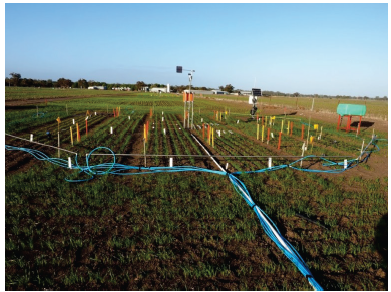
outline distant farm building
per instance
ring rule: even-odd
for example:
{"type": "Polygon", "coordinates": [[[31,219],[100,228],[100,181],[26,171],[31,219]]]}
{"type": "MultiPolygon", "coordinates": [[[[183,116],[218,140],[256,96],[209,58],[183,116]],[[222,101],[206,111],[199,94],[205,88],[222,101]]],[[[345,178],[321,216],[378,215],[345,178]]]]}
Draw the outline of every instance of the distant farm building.
{"type": "MultiPolygon", "coordinates": [[[[213,91],[203,90],[191,90],[192,93],[197,95],[201,94],[205,94],[205,95],[209,94],[209,95],[213,94],[213,91]]],[[[182,91],[186,93],[190,92],[189,91],[188,88],[187,90],[182,91]]]]}
{"type": "MultiPolygon", "coordinates": [[[[226,91],[214,90],[191,90],[192,93],[197,94],[213,95],[214,94],[229,95],[230,93],[226,91]]],[[[182,92],[184,92],[188,93],[190,91],[187,89],[182,92]]]]}
{"type": "Polygon", "coordinates": [[[164,92],[162,93],[167,93],[167,89],[168,88],[164,87],[159,88],[156,87],[152,88],[148,91],[153,92],[160,93],[164,92]]]}
{"type": "Polygon", "coordinates": [[[91,86],[89,87],[88,88],[88,89],[95,90],[107,90],[107,87],[105,86],[91,86]]]}

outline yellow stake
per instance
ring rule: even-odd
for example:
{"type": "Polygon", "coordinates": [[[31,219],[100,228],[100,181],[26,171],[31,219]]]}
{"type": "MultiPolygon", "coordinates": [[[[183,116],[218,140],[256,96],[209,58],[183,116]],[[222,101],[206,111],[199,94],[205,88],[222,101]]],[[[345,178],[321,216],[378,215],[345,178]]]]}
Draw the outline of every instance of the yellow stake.
{"type": "Polygon", "coordinates": [[[78,136],[79,131],[79,127],[78,123],[76,123],[77,133],[77,142],[80,142],[79,135],[78,136]]]}
{"type": "Polygon", "coordinates": [[[72,130],[72,126],[70,126],[70,130],[71,142],[71,143],[73,147],[73,139],[72,130]]]}
{"type": "Polygon", "coordinates": [[[212,146],[214,149],[214,130],[212,126],[212,146]]]}
{"type": "Polygon", "coordinates": [[[264,142],[264,128],[265,128],[263,124],[262,126],[262,142],[264,142]]]}
{"type": "Polygon", "coordinates": [[[284,120],[282,120],[281,129],[280,133],[281,132],[282,134],[283,128],[284,120]]]}

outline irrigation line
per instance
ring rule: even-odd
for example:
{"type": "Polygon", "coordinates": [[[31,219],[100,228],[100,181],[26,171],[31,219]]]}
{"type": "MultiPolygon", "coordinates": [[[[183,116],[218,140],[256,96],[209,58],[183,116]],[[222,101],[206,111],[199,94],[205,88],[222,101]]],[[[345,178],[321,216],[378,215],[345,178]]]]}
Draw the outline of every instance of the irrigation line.
{"type": "Polygon", "coordinates": [[[222,172],[228,175],[230,180],[233,184],[235,189],[240,192],[245,201],[249,204],[260,220],[263,228],[265,232],[275,243],[280,250],[281,250],[303,275],[305,275],[311,286],[316,290],[323,290],[323,288],[316,282],[306,264],[297,252],[291,245],[280,233],[277,227],[268,217],[262,210],[259,206],[254,203],[248,191],[243,182],[238,179],[232,174],[229,173],[223,168],[219,165],[195,136],[191,134],[194,139],[201,147],[218,167],[222,172]],[[312,279],[308,278],[311,277],[312,279]]]}
{"type": "MultiPolygon", "coordinates": [[[[119,156],[137,156],[158,157],[199,157],[206,158],[210,157],[221,158],[303,158],[303,156],[240,156],[218,155],[186,155],[176,154],[178,155],[170,154],[145,154],[147,155],[141,154],[117,154],[117,153],[114,155],[119,156]]],[[[313,156],[309,158],[311,159],[324,158],[353,158],[353,156],[313,156]]],[[[107,155],[109,156],[113,154],[107,154],[101,153],[103,154],[96,153],[98,154],[90,154],[93,155],[101,155],[103,156],[107,155]]],[[[191,135],[194,137],[192,134],[191,135]]]]}
{"type": "MultiPolygon", "coordinates": [[[[204,151],[206,154],[207,152],[207,157],[210,157],[212,160],[220,170],[226,173],[226,170],[219,165],[216,161],[205,148],[193,134],[190,134],[193,138],[201,147],[204,151]]],[[[204,157],[206,156],[204,155],[203,155],[204,157]]]]}
{"type": "Polygon", "coordinates": [[[22,140],[27,141],[27,142],[40,145],[53,148],[67,152],[77,155],[77,153],[61,148],[49,145],[44,144],[37,142],[31,141],[26,139],[11,135],[7,134],[4,134],[7,136],[22,140]]]}

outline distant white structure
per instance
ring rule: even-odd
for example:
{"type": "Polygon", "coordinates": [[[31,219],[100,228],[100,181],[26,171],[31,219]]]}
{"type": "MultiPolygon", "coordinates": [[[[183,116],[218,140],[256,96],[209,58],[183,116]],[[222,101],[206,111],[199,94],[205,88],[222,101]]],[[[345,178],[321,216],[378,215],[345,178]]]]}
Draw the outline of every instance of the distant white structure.
{"type": "MultiPolygon", "coordinates": [[[[192,93],[195,94],[214,94],[213,91],[203,90],[191,90],[192,93]]],[[[183,91],[183,92],[188,93],[189,91],[188,89],[184,90],[183,91]]]]}
{"type": "Polygon", "coordinates": [[[167,91],[165,92],[169,93],[170,91],[170,86],[171,85],[167,84],[167,91]]]}
{"type": "Polygon", "coordinates": [[[89,86],[88,89],[95,90],[107,90],[107,87],[105,86],[89,86]]]}
{"type": "Polygon", "coordinates": [[[153,92],[159,93],[163,92],[165,93],[167,92],[167,88],[163,87],[159,88],[155,87],[153,88],[152,88],[148,91],[153,92]]]}
{"type": "Polygon", "coordinates": [[[216,90],[212,90],[213,94],[227,95],[231,94],[230,93],[226,91],[216,90]]]}

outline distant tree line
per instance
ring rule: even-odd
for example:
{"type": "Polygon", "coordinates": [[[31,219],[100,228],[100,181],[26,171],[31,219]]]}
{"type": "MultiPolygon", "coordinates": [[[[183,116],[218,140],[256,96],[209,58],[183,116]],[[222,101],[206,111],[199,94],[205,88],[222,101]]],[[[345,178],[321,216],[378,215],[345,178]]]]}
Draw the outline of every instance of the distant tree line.
{"type": "MultiPolygon", "coordinates": [[[[9,77],[5,77],[5,86],[35,87],[58,88],[87,88],[90,86],[106,86],[108,90],[115,88],[125,88],[133,91],[137,91],[141,90],[145,87],[154,88],[152,87],[162,88],[166,87],[166,84],[151,83],[147,84],[142,81],[138,81],[134,84],[114,83],[109,83],[91,80],[87,80],[81,78],[77,81],[73,81],[65,78],[60,78],[56,81],[49,79],[45,80],[26,78],[22,78],[21,74],[12,72],[9,77]]],[[[356,99],[361,99],[365,100],[370,98],[367,96],[328,95],[312,94],[300,94],[299,92],[289,93],[285,93],[278,91],[263,90],[262,92],[263,96],[282,96],[297,97],[320,98],[356,99]]],[[[244,90],[236,89],[232,84],[228,84],[225,86],[222,85],[218,87],[221,91],[226,91],[230,93],[239,93],[244,90]]],[[[170,91],[176,93],[180,93],[189,88],[189,85],[170,85],[170,91]]],[[[197,87],[192,86],[192,89],[197,90],[212,90],[215,88],[197,87]]],[[[380,97],[376,95],[375,100],[388,100],[387,96],[380,97]]]]}

